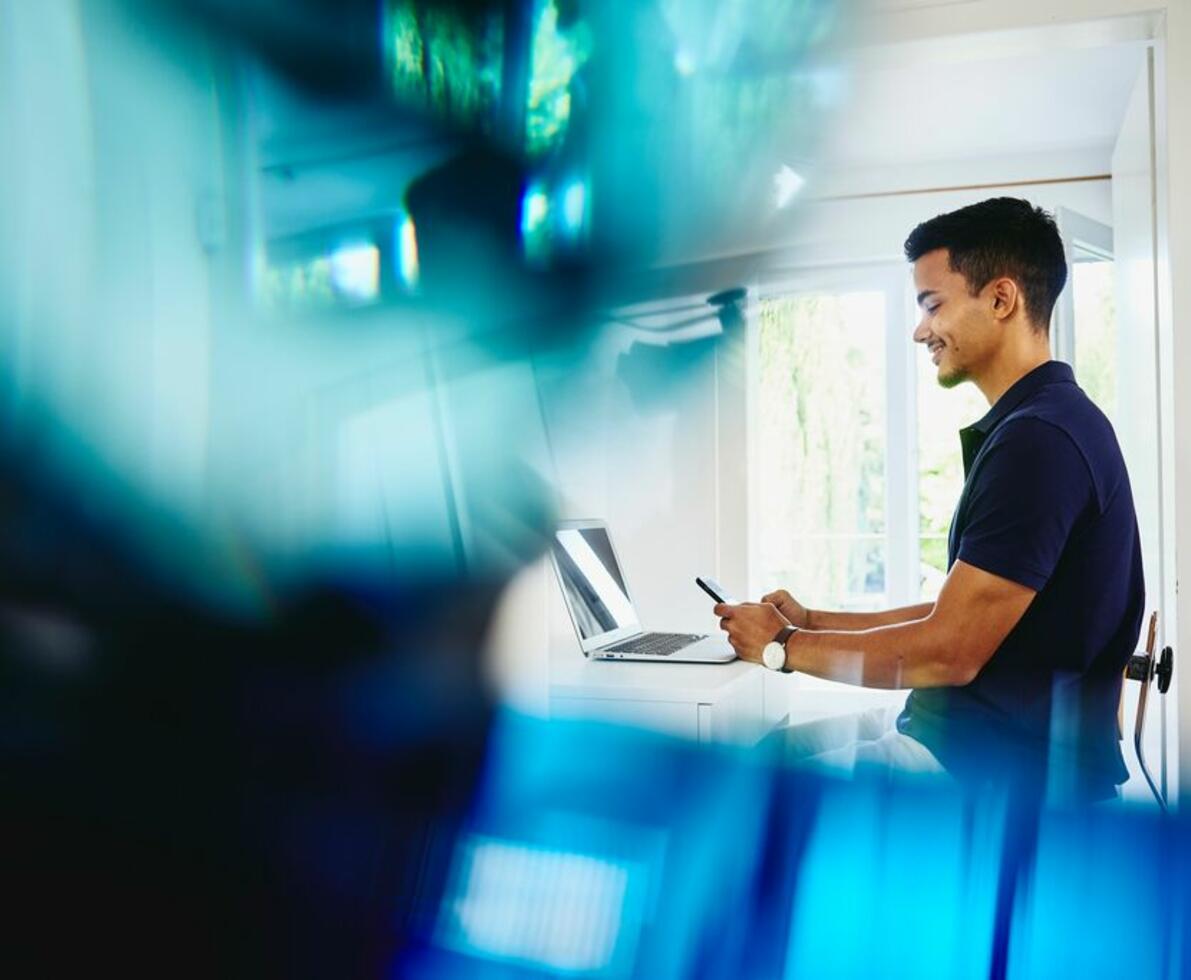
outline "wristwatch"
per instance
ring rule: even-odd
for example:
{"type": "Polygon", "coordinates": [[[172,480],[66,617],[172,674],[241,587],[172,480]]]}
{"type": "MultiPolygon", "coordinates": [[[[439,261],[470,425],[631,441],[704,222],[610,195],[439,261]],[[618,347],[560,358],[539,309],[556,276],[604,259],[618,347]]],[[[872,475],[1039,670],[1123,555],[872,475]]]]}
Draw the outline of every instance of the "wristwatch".
{"type": "Polygon", "coordinates": [[[783,627],[778,631],[773,640],[764,647],[762,653],[762,662],[767,669],[787,673],[793,672],[792,668],[786,666],[787,653],[786,644],[789,638],[798,631],[798,626],[788,625],[783,627]]]}

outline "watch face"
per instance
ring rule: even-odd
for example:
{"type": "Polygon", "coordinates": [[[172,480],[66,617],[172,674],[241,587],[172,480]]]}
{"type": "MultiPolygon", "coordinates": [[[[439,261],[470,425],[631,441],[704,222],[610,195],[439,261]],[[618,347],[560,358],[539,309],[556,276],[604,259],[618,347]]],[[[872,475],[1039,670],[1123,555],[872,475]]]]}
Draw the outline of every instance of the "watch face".
{"type": "Polygon", "coordinates": [[[762,659],[766,667],[773,670],[781,670],[785,664],[785,650],[783,646],[776,642],[771,642],[764,647],[762,654],[762,659]]]}

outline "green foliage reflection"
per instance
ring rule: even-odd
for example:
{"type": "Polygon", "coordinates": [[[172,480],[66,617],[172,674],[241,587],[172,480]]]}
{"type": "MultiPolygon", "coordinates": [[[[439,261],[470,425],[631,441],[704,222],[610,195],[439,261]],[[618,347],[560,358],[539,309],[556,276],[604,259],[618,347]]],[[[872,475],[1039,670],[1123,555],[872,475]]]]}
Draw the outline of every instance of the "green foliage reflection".
{"type": "Polygon", "coordinates": [[[401,98],[414,104],[423,104],[445,120],[486,130],[494,120],[500,94],[504,39],[502,22],[499,18],[483,11],[467,16],[464,11],[439,7],[415,0],[387,0],[385,33],[389,68],[395,93],[401,98]]]}
{"type": "Polygon", "coordinates": [[[1117,410],[1117,341],[1113,261],[1076,261],[1072,266],[1074,295],[1075,371],[1078,383],[1115,425],[1117,410]]]}
{"type": "Polygon", "coordinates": [[[789,295],[762,303],[759,342],[760,383],[758,396],[759,546],[764,588],[788,587],[809,603],[840,608],[873,608],[883,603],[885,587],[884,295],[879,293],[789,295]]]}
{"type": "Polygon", "coordinates": [[[305,312],[330,308],[335,304],[336,298],[332,280],[331,259],[327,256],[321,255],[310,259],[286,263],[269,264],[264,271],[261,280],[261,298],[265,309],[272,313],[305,312]]]}
{"type": "MultiPolygon", "coordinates": [[[[502,103],[524,101],[524,146],[532,156],[554,149],[563,141],[573,109],[573,78],[591,54],[591,33],[582,19],[562,27],[556,0],[549,0],[538,7],[529,38],[506,37],[506,24],[497,13],[431,5],[424,0],[387,0],[385,34],[390,75],[396,96],[410,103],[423,106],[448,121],[488,132],[500,116],[502,103]],[[508,52],[528,51],[527,92],[502,92],[504,62],[508,52]]],[[[518,118],[521,113],[508,113],[506,118],[518,118]]]]}
{"type": "Polygon", "coordinates": [[[941,388],[937,381],[937,370],[922,350],[916,356],[917,374],[919,541],[920,596],[924,601],[936,598],[948,568],[948,537],[954,510],[963,486],[962,457],[958,433],[959,429],[981,418],[990,407],[974,384],[966,383],[949,390],[941,388]]]}
{"type": "Polygon", "coordinates": [[[529,90],[526,118],[526,148],[531,155],[543,152],[562,142],[570,117],[572,106],[571,84],[576,73],[590,55],[591,39],[585,24],[579,20],[567,31],[560,30],[558,22],[559,13],[555,1],[550,0],[543,7],[537,19],[533,36],[529,90]]]}

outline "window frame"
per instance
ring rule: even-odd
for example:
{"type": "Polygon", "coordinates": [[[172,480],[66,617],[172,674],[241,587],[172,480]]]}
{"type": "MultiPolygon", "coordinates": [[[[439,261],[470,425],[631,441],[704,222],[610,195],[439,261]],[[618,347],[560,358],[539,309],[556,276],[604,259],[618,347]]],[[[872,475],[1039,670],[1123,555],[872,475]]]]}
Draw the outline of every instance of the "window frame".
{"type": "Polygon", "coordinates": [[[1065,206],[1055,208],[1056,222],[1064,248],[1069,275],[1052,314],[1051,331],[1054,358],[1070,364],[1074,370],[1078,354],[1076,347],[1074,305],[1074,274],[1075,254],[1077,250],[1110,261],[1114,261],[1114,241],[1112,227],[1065,206]]]}

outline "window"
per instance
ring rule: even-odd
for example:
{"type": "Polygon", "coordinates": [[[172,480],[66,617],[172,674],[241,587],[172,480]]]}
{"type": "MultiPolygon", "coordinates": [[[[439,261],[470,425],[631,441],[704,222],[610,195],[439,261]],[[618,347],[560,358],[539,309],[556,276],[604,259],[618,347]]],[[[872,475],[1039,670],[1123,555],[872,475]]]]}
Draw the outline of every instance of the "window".
{"type": "Polygon", "coordinates": [[[1077,382],[1117,428],[1118,418],[1118,340],[1115,289],[1114,242],[1112,228],[1064,206],[1055,211],[1068,260],[1070,279],[1058,300],[1052,325],[1052,339],[1056,357],[1073,365],[1077,382]]]}
{"type": "Polygon", "coordinates": [[[947,535],[963,481],[958,429],[982,417],[988,408],[979,390],[968,384],[948,391],[939,387],[930,361],[911,339],[917,314],[906,266],[899,264],[819,274],[761,297],[754,320],[750,491],[752,503],[751,591],[757,595],[783,586],[812,606],[861,611],[934,600],[947,573],[947,535]]]}
{"type": "Polygon", "coordinates": [[[1076,248],[1073,253],[1071,286],[1074,306],[1074,368],[1078,383],[1116,427],[1117,415],[1117,338],[1114,287],[1114,265],[1112,259],[1076,248]]]}
{"type": "Polygon", "coordinates": [[[948,569],[948,537],[952,518],[963,484],[962,458],[958,433],[959,429],[981,418],[990,408],[979,390],[972,383],[945,390],[938,385],[935,368],[929,359],[919,351],[916,361],[916,425],[918,454],[917,477],[918,539],[918,601],[933,601],[937,596],[948,569]]]}
{"type": "Polygon", "coordinates": [[[782,585],[797,591],[807,602],[851,609],[874,609],[887,603],[888,551],[886,528],[886,350],[887,295],[881,288],[840,291],[801,291],[762,300],[758,322],[755,465],[756,550],[755,566],[761,593],[782,585]]]}
{"type": "Polygon", "coordinates": [[[261,267],[258,282],[258,299],[263,310],[272,314],[306,314],[366,307],[416,290],[418,275],[417,240],[411,219],[398,212],[369,222],[351,222],[289,237],[270,240],[260,257],[261,267]]]}

